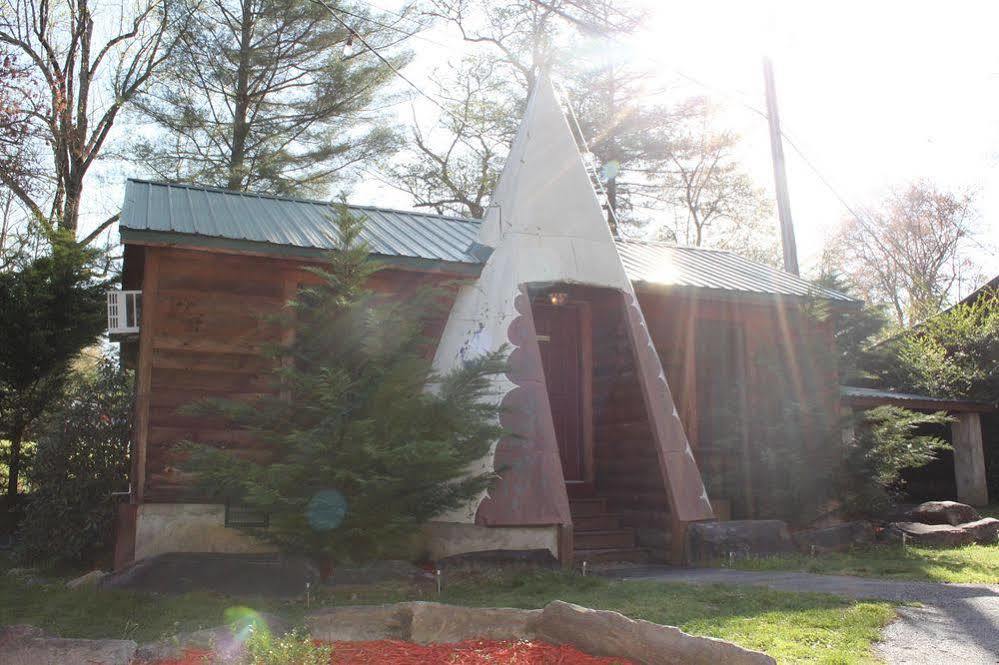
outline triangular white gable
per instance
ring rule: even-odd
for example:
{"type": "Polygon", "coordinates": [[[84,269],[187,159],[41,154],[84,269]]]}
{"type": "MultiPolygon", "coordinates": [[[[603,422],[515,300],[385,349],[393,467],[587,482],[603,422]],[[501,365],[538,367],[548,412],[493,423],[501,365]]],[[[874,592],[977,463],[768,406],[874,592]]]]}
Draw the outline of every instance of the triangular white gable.
{"type": "MultiPolygon", "coordinates": [[[[563,482],[539,495],[536,489],[561,477],[561,469],[526,289],[527,285],[552,282],[589,285],[614,289],[624,294],[626,303],[638,304],[569,126],[549,80],[541,78],[528,102],[524,119],[513,144],[480,232],[479,243],[493,249],[476,282],[460,289],[435,355],[435,368],[446,372],[472,357],[506,347],[512,349],[520,369],[494,381],[497,404],[513,400],[535,406],[529,415],[531,422],[518,429],[524,444],[515,459],[523,463],[516,471],[516,489],[511,491],[509,482],[495,491],[504,493],[503,521],[515,513],[519,524],[549,524],[569,522],[568,503],[563,482]],[[522,518],[525,502],[531,502],[531,518],[522,518]]],[[[671,463],[670,482],[685,486],[680,497],[674,487],[673,495],[686,519],[710,519],[711,510],[679,420],[654,429],[661,440],[669,439],[673,448],[664,452],[671,463]]],[[[651,375],[661,377],[642,386],[648,402],[676,412],[657,356],[640,352],[642,363],[655,363],[651,375]]],[[[633,305],[628,320],[643,345],[652,346],[639,307],[633,305]]],[[[438,518],[444,521],[474,522],[482,498],[464,510],[438,518]]],[[[490,471],[496,467],[492,454],[475,470],[490,471]]]]}

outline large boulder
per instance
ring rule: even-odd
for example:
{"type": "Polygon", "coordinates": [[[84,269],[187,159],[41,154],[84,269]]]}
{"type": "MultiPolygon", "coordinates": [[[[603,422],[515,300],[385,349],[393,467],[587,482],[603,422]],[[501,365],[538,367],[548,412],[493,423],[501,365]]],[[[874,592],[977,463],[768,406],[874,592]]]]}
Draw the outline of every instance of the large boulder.
{"type": "Polygon", "coordinates": [[[543,609],[535,627],[537,638],[556,644],[570,644],[592,655],[625,658],[648,665],[773,665],[777,661],[763,653],[749,650],[719,639],[693,636],[674,627],[661,625],[642,620],[633,620],[617,612],[589,609],[561,601],[554,601],[543,609]]]}
{"type": "Polygon", "coordinates": [[[485,639],[510,640],[523,640],[532,638],[532,624],[541,613],[541,610],[528,610],[505,608],[480,608],[462,607],[424,602],[413,602],[408,604],[412,612],[410,641],[422,644],[459,642],[473,637],[485,639]]]}
{"type": "Polygon", "coordinates": [[[910,544],[925,545],[944,547],[956,547],[970,544],[973,540],[973,534],[959,526],[935,524],[927,524],[911,522],[895,522],[890,524],[886,532],[886,536],[889,540],[906,542],[910,544]]]}
{"type": "Polygon", "coordinates": [[[408,602],[389,605],[349,606],[328,608],[305,616],[305,623],[310,635],[315,639],[326,641],[368,641],[389,639],[398,640],[409,640],[413,614],[408,602]]]}
{"type": "Polygon", "coordinates": [[[693,523],[688,527],[686,547],[688,559],[692,562],[702,562],[737,557],[764,556],[784,554],[796,551],[786,523],[779,520],[737,520],[724,522],[705,522],[693,523]]]}
{"type": "Polygon", "coordinates": [[[890,524],[885,534],[890,540],[901,541],[905,535],[905,541],[912,544],[946,547],[956,547],[974,543],[985,544],[995,544],[999,538],[999,520],[992,518],[984,518],[956,526],[945,524],[928,524],[908,522],[897,522],[890,524]]]}
{"type": "Polygon", "coordinates": [[[273,554],[175,553],[167,553],[140,560],[101,579],[97,584],[102,588],[116,588],[159,593],[184,593],[198,591],[214,592],[226,595],[288,597],[305,596],[307,583],[314,589],[319,581],[319,571],[311,561],[304,557],[273,554]]]}
{"type": "Polygon", "coordinates": [[[853,547],[873,544],[876,535],[873,525],[866,521],[853,521],[831,526],[800,531],[793,534],[793,540],[800,550],[806,553],[817,553],[845,551],[853,547]]]}
{"type": "Polygon", "coordinates": [[[969,505],[952,501],[932,501],[923,503],[908,511],[907,516],[908,521],[926,524],[943,524],[955,526],[979,520],[981,517],[977,511],[969,505]]]}
{"type": "Polygon", "coordinates": [[[886,531],[886,537],[891,540],[906,542],[910,544],[927,545],[941,547],[957,547],[972,543],[972,534],[958,526],[954,526],[947,524],[928,524],[913,522],[894,522],[889,525],[886,531]]]}
{"type": "Polygon", "coordinates": [[[971,535],[972,542],[980,544],[996,544],[999,539],[999,519],[988,517],[971,522],[962,524],[959,527],[971,535]]]}
{"type": "Polygon", "coordinates": [[[560,601],[554,601],[541,610],[460,607],[428,602],[412,602],[378,606],[339,607],[322,610],[305,617],[312,638],[325,641],[397,639],[421,643],[450,643],[479,638],[503,640],[541,640],[557,644],[568,644],[590,654],[624,658],[649,665],[772,665],[776,661],[763,653],[752,651],[718,639],[692,636],[677,628],[629,618],[615,612],[588,609],[560,601]]]}

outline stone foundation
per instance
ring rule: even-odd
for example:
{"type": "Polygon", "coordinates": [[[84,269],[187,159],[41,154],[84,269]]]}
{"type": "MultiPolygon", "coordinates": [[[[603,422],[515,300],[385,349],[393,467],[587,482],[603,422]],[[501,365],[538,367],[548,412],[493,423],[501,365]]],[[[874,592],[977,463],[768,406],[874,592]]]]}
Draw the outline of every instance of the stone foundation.
{"type": "Polygon", "coordinates": [[[225,506],[218,504],[147,504],[139,505],[136,519],[135,556],[136,561],[160,554],[174,552],[265,553],[276,551],[273,547],[253,539],[239,529],[225,526],[225,506]]]}
{"type": "Polygon", "coordinates": [[[533,550],[548,549],[554,557],[559,558],[559,532],[557,526],[523,527],[486,527],[474,524],[439,522],[430,522],[424,527],[425,545],[429,559],[437,560],[458,554],[491,550],[533,550]]]}
{"type": "MultiPolygon", "coordinates": [[[[149,503],[138,506],[135,539],[135,561],[166,553],[182,552],[246,554],[271,553],[276,551],[274,547],[255,540],[239,529],[225,526],[225,506],[220,504],[163,504],[149,503]]],[[[435,560],[458,554],[491,550],[533,550],[548,549],[556,559],[559,555],[559,532],[557,526],[519,527],[486,527],[468,523],[446,522],[429,522],[412,546],[414,551],[400,553],[398,558],[426,557],[435,560]]]]}

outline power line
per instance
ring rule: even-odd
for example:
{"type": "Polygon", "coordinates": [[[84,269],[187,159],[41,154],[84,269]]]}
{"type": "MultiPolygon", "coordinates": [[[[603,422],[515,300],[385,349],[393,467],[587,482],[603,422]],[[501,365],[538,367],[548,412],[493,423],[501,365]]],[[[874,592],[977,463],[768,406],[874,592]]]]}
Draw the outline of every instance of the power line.
{"type": "MultiPolygon", "coordinates": [[[[311,0],[323,6],[371,52],[420,95],[429,101],[450,117],[461,122],[465,121],[445,107],[436,99],[419,87],[404,75],[342,20],[336,15],[336,11],[323,0],[311,0]]],[[[830,181],[782,127],[779,134],[791,147],[824,186],[849,213],[857,219],[861,217],[830,181]]],[[[731,99],[737,99],[739,105],[769,122],[769,116],[767,112],[743,100],[737,98],[746,94],[727,90],[706,82],[677,68],[667,65],[670,71],[682,78],[696,85],[731,99]]],[[[386,24],[375,19],[355,14],[346,10],[338,9],[344,14],[427,42],[446,49],[451,47],[436,40],[386,24]]],[[[394,15],[410,22],[422,29],[427,27],[413,18],[397,12],[379,7],[366,0],[356,0],[382,12],[394,15]]],[[[566,102],[572,120],[585,150],[589,151],[585,137],[582,132],[579,121],[571,104],[566,102]]],[[[606,200],[612,216],[617,224],[616,212],[610,204],[608,195],[595,171],[593,176],[599,190],[606,200]]],[[[602,37],[623,46],[627,46],[621,40],[607,31],[597,30],[595,26],[591,27],[602,37]]],[[[605,20],[594,12],[573,2],[569,2],[570,5],[596,18],[605,20]]],[[[660,65],[664,63],[646,55],[645,60],[660,65]]],[[[668,90],[661,89],[648,94],[660,94],[668,90]]],[[[562,94],[567,99],[564,88],[562,94]]],[[[625,15],[618,10],[619,15],[625,15]]]]}

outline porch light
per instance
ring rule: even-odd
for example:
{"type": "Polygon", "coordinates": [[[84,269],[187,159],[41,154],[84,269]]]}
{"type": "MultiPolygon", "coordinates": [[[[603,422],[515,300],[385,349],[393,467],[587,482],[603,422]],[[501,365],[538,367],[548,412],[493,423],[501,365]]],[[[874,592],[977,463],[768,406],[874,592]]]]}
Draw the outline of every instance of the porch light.
{"type": "Polygon", "coordinates": [[[552,305],[556,306],[560,306],[565,305],[568,299],[568,294],[564,292],[551,292],[549,295],[549,300],[552,305]]]}

